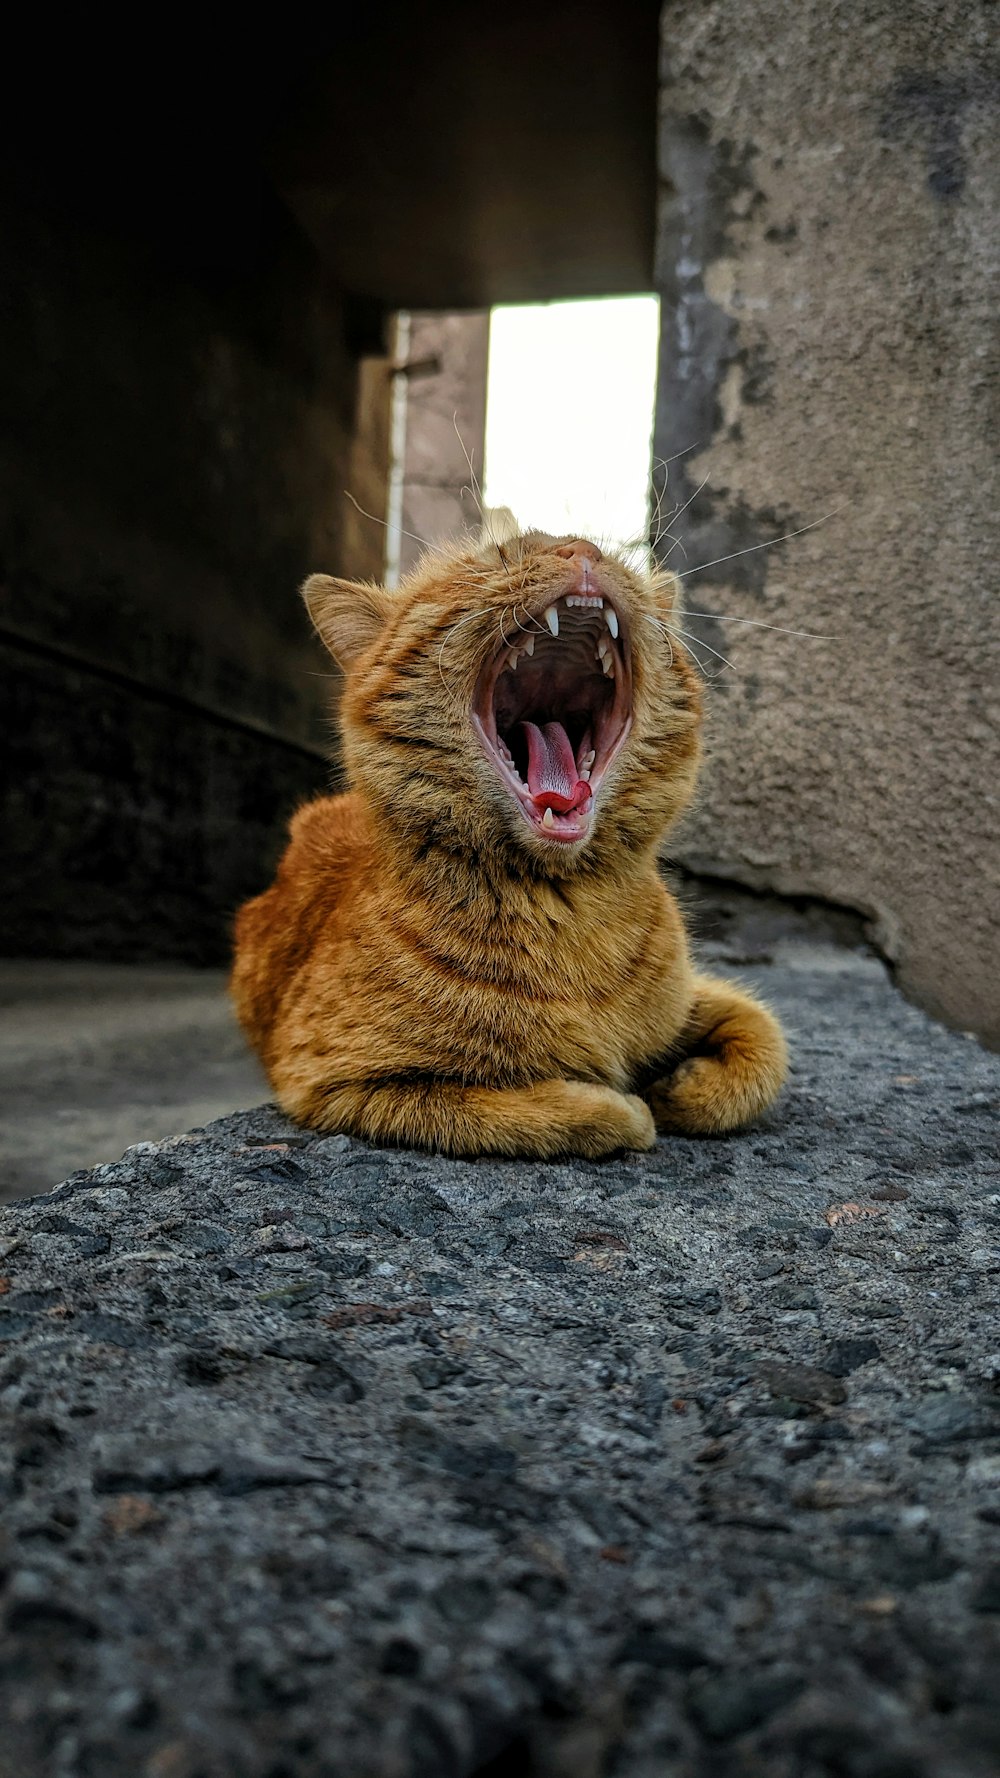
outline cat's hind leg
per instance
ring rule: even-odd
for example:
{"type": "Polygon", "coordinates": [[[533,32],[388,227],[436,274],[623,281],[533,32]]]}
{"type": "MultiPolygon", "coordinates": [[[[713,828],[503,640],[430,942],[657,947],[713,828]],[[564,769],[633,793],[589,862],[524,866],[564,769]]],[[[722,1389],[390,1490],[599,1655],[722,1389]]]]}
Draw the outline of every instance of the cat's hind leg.
{"type": "Polygon", "coordinates": [[[315,1128],[351,1133],[374,1141],[399,1143],[466,1158],[481,1155],[545,1158],[568,1154],[596,1158],[627,1149],[650,1149],[656,1140],[653,1118],[645,1101],[602,1085],[555,1078],[518,1088],[492,1089],[428,1078],[422,1081],[317,1083],[303,1090],[287,1089],[278,1092],[284,1110],[315,1128]]]}
{"type": "Polygon", "coordinates": [[[694,997],[688,1021],[677,1043],[679,1061],[644,1091],[659,1131],[682,1134],[721,1134],[752,1122],[775,1100],[787,1076],[787,1047],[781,1027],[772,1013],[744,989],[725,981],[699,976],[694,981],[694,997]]]}

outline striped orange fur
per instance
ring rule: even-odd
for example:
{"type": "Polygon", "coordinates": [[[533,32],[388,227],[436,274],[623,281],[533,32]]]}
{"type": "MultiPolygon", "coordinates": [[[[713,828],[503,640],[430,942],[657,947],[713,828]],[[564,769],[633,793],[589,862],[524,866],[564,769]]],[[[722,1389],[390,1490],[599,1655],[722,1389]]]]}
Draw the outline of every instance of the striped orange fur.
{"type": "Polygon", "coordinates": [[[303,590],[315,627],[345,672],[340,717],[349,793],[310,802],[297,813],[275,884],[239,912],[232,989],[239,1016],[285,1111],[309,1126],[464,1155],[587,1155],[650,1147],[660,1131],[723,1132],[751,1121],[776,1097],[786,1073],[785,1043],[774,1016],[741,988],[695,974],[680,913],[657,868],[658,846],[695,788],[701,714],[699,676],[670,626],[677,583],[661,571],[647,577],[583,540],[527,533],[498,547],[471,543],[427,556],[395,592],[314,575],[303,590]]]}

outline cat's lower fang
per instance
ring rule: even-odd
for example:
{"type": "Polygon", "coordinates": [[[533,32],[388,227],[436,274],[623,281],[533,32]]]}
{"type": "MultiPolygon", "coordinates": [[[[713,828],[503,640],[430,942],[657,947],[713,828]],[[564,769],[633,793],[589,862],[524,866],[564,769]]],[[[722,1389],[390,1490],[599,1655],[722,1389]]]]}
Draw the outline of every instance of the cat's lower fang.
{"type": "Polygon", "coordinates": [[[529,635],[526,640],[512,648],[508,655],[506,664],[508,669],[513,672],[517,671],[519,661],[525,656],[531,657],[534,653],[535,643],[535,635],[529,635]]]}

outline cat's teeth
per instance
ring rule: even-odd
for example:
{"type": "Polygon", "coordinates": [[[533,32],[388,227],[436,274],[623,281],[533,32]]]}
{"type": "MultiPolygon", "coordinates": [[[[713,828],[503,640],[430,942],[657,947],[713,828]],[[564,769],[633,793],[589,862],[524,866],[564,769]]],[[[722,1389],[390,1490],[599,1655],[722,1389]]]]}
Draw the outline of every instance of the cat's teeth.
{"type": "Polygon", "coordinates": [[[592,750],[582,757],[581,766],[589,771],[593,766],[596,759],[596,751],[592,750]]]}
{"type": "Polygon", "coordinates": [[[617,615],[613,609],[609,607],[605,611],[605,620],[612,636],[617,639],[619,634],[619,624],[617,615]]]}
{"type": "Polygon", "coordinates": [[[535,639],[534,635],[529,635],[527,639],[520,648],[520,653],[528,655],[529,657],[533,655],[535,646],[535,639]]]}
{"type": "Polygon", "coordinates": [[[559,619],[555,606],[550,605],[544,612],[544,617],[551,634],[556,638],[559,634],[559,619]]]}
{"type": "Polygon", "coordinates": [[[550,829],[554,827],[554,819],[551,807],[546,807],[542,819],[541,825],[545,828],[550,829]]]}
{"type": "Polygon", "coordinates": [[[579,769],[579,776],[582,781],[589,783],[591,776],[591,771],[590,767],[583,767],[579,769]]]}
{"type": "Polygon", "coordinates": [[[597,652],[600,659],[605,676],[614,676],[614,653],[611,643],[606,637],[602,636],[597,643],[597,652]]]}
{"type": "Polygon", "coordinates": [[[518,663],[519,655],[517,650],[512,650],[508,657],[508,671],[516,672],[518,663]]]}

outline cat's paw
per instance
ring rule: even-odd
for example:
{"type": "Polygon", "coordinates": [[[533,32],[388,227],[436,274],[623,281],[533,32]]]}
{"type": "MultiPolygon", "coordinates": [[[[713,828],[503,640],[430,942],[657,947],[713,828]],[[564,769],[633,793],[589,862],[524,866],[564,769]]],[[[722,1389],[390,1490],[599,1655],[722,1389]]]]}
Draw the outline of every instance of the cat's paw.
{"type": "Polygon", "coordinates": [[[647,1095],[659,1131],[689,1135],[722,1134],[751,1124],[771,1105],[782,1088],[787,1072],[787,1048],[780,1025],[770,1010],[734,984],[699,977],[688,1030],[692,1053],[652,1085],[647,1095]]]}
{"type": "Polygon", "coordinates": [[[700,1134],[719,1129],[719,1064],[711,1058],[697,1057],[682,1061],[672,1074],[655,1082],[647,1095],[656,1127],[661,1132],[677,1134],[700,1134]]]}
{"type": "Polygon", "coordinates": [[[732,1068],[714,1056],[696,1056],[681,1062],[672,1074],[655,1082],[647,1095],[657,1130],[668,1134],[693,1135],[720,1135],[752,1123],[773,1099],[781,1079],[751,1077],[744,1081],[734,1080],[732,1068]]]}
{"type": "Polygon", "coordinates": [[[566,1122],[562,1133],[566,1151],[589,1158],[602,1158],[623,1150],[648,1150],[655,1145],[656,1129],[648,1103],[637,1096],[623,1094],[612,1088],[577,1082],[562,1082],[566,1095],[563,1110],[566,1122]]]}

